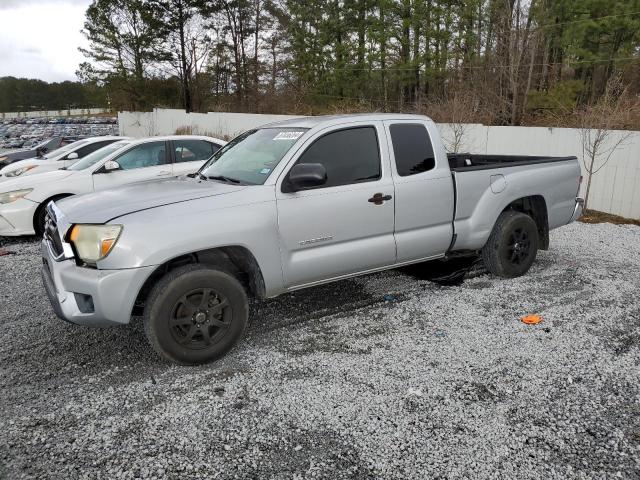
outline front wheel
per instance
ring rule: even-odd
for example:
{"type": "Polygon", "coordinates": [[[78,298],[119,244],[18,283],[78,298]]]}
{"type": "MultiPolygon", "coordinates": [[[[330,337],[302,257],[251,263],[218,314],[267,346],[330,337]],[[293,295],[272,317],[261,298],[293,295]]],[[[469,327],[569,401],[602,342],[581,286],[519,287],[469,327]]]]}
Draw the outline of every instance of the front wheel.
{"type": "Polygon", "coordinates": [[[225,272],[201,265],[187,265],[170,272],[159,281],[151,291],[144,310],[144,324],[147,337],[153,348],[164,358],[175,363],[189,365],[206,363],[224,356],[242,337],[248,324],[248,300],[245,290],[235,277],[225,272]]]}
{"type": "Polygon", "coordinates": [[[490,273],[505,278],[512,278],[520,276],[527,272],[536,258],[538,247],[538,232],[536,223],[531,217],[523,213],[515,211],[505,211],[499,217],[486,244],[482,250],[482,255],[485,266],[490,273]]]}

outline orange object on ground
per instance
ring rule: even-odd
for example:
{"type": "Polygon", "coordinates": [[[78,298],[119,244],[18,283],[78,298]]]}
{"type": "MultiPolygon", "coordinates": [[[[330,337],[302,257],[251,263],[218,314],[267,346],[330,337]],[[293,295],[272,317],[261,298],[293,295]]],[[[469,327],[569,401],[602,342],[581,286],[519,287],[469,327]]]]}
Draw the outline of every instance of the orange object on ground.
{"type": "Polygon", "coordinates": [[[540,315],[532,314],[531,315],[527,315],[522,317],[521,320],[523,323],[531,325],[539,324],[542,320],[542,318],[540,315]]]}

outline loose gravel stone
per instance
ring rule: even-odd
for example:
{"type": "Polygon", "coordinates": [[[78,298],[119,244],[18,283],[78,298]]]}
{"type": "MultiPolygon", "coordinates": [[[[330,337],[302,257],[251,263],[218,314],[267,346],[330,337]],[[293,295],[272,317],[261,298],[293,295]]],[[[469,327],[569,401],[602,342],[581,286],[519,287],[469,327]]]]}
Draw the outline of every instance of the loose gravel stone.
{"type": "Polygon", "coordinates": [[[161,362],[148,347],[138,318],[129,326],[94,330],[61,322],[53,314],[39,280],[39,245],[35,239],[0,240],[0,247],[14,253],[0,258],[0,478],[77,479],[327,478],[460,478],[489,479],[640,478],[640,227],[576,224],[551,232],[551,250],[541,253],[528,275],[504,281],[475,269],[460,286],[442,286],[420,278],[419,273],[387,272],[293,293],[258,305],[246,339],[225,358],[214,364],[186,369],[161,362]],[[519,320],[525,314],[541,314],[543,322],[527,326],[519,320]]]}

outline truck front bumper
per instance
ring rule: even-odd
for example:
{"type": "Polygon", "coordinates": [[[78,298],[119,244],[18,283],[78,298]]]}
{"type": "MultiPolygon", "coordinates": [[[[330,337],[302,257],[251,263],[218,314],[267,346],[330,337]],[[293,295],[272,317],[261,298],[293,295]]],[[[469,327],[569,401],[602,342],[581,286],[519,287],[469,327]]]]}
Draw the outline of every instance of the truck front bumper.
{"type": "Polygon", "coordinates": [[[145,281],[154,270],[154,266],[120,270],[99,270],[79,266],[71,259],[57,261],[46,240],[42,241],[41,247],[43,264],[42,269],[42,279],[48,297],[57,316],[71,323],[88,326],[111,326],[129,323],[136,298],[145,281]]]}
{"type": "Polygon", "coordinates": [[[568,223],[570,223],[576,221],[582,215],[584,206],[584,199],[580,198],[581,197],[576,197],[576,202],[575,204],[573,213],[568,223]]]}

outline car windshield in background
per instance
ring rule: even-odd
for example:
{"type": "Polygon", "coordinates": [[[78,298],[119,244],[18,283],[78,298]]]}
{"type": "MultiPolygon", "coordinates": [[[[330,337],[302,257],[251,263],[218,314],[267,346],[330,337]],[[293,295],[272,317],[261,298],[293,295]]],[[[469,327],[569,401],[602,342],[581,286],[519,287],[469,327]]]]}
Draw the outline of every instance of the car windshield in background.
{"type": "Polygon", "coordinates": [[[261,129],[251,130],[235,138],[217,152],[203,167],[199,173],[209,179],[233,183],[261,185],[290,149],[304,133],[308,129],[300,128],[263,128],[261,129]]]}
{"type": "Polygon", "coordinates": [[[85,144],[89,141],[78,141],[52,151],[43,156],[42,158],[49,160],[63,156],[68,153],[72,150],[85,144]]]}
{"type": "Polygon", "coordinates": [[[129,144],[131,142],[119,141],[108,145],[88,155],[82,159],[67,168],[67,170],[82,170],[87,168],[97,163],[112,153],[129,144]]]}

